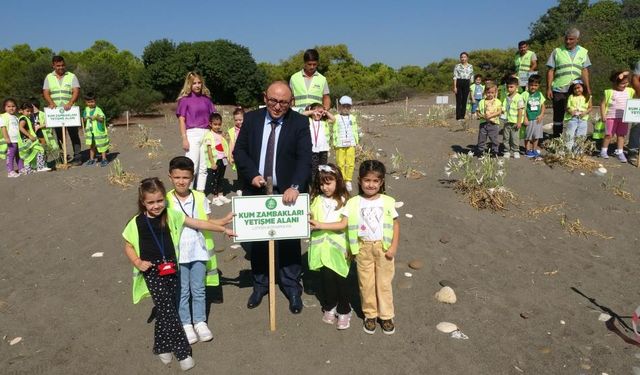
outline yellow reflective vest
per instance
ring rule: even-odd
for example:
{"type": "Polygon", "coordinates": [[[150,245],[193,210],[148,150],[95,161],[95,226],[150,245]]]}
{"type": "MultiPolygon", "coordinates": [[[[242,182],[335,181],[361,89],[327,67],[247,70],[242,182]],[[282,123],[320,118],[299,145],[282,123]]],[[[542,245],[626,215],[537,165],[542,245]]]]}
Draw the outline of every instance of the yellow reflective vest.
{"type": "Polygon", "coordinates": [[[75,76],[74,74],[69,72],[65,72],[61,84],[54,72],[48,74],[46,78],[48,82],[49,88],[50,93],[52,101],[58,106],[63,106],[71,100],[73,92],[73,86],[72,88],[73,79],[75,76]]]}
{"type": "Polygon", "coordinates": [[[517,123],[519,119],[521,122],[524,117],[524,112],[525,108],[522,108],[523,112],[522,118],[518,119],[518,113],[519,109],[518,106],[519,102],[523,101],[521,94],[516,93],[511,97],[506,97],[502,103],[502,110],[503,114],[506,114],[506,122],[511,123],[517,123]],[[509,102],[509,98],[511,99],[509,102]]]}
{"type": "Polygon", "coordinates": [[[554,78],[552,84],[552,89],[555,91],[561,90],[569,87],[574,80],[581,78],[582,74],[583,66],[588,57],[588,50],[580,46],[575,47],[577,50],[573,59],[568,51],[564,46],[554,49],[555,59],[554,78]]]}
{"type": "MultiPolygon", "coordinates": [[[[360,216],[360,203],[363,198],[360,196],[355,196],[348,200],[345,209],[348,214],[347,236],[349,244],[349,249],[354,255],[359,253],[359,238],[358,234],[361,217],[360,216]]],[[[393,232],[394,220],[393,213],[395,209],[395,199],[382,193],[380,197],[383,201],[383,217],[382,221],[383,229],[383,240],[382,238],[383,250],[386,252],[391,245],[393,238],[393,232]]]]}
{"type": "MultiPolygon", "coordinates": [[[[341,276],[346,278],[349,272],[349,263],[347,259],[348,251],[347,246],[346,233],[342,231],[314,230],[311,235],[308,253],[309,270],[317,270],[324,266],[332,270],[341,276]]],[[[310,207],[310,211],[314,220],[320,220],[325,217],[324,207],[322,203],[322,197],[318,196],[313,199],[310,207]]]]}
{"type": "MultiPolygon", "coordinates": [[[[18,139],[18,149],[20,158],[23,159],[25,164],[32,164],[36,159],[38,153],[44,153],[44,149],[37,139],[33,142],[30,138],[23,139],[24,135],[20,132],[18,139]]],[[[18,121],[25,121],[27,124],[27,128],[28,132],[32,137],[36,137],[35,131],[34,131],[32,123],[29,117],[23,115],[18,118],[18,121]]]]}
{"type": "MultiPolygon", "coordinates": [[[[201,231],[205,240],[205,246],[209,258],[206,264],[205,286],[215,286],[219,285],[219,276],[217,266],[217,259],[214,250],[214,241],[212,232],[208,231],[201,231]]],[[[206,197],[202,192],[191,190],[193,197],[195,208],[195,218],[202,220],[208,220],[208,218],[204,208],[206,197]]],[[[174,194],[175,190],[173,189],[167,193],[166,198],[168,209],[176,210],[183,213],[180,208],[175,206],[174,199],[174,194]]],[[[179,261],[179,254],[176,255],[179,261]]]]}
{"type": "MultiPolygon", "coordinates": [[[[215,148],[216,142],[213,131],[207,131],[203,138],[201,147],[205,155],[207,168],[212,168],[212,164],[209,158],[208,150],[207,150],[210,145],[212,153],[214,158],[214,162],[217,162],[218,158],[218,152],[215,148]]],[[[224,137],[221,137],[221,141],[226,158],[229,159],[229,147],[228,143],[224,137]]]]}
{"type": "Polygon", "coordinates": [[[293,74],[290,79],[290,86],[293,92],[295,103],[295,107],[300,108],[304,108],[309,105],[315,103],[322,103],[324,93],[324,89],[326,85],[326,78],[321,74],[317,72],[312,76],[308,90],[306,85],[303,70],[301,70],[293,74]]]}
{"type": "Polygon", "coordinates": [[[98,107],[93,108],[85,107],[82,116],[85,121],[85,143],[87,146],[91,146],[95,143],[98,152],[102,153],[108,151],[110,144],[108,132],[106,125],[106,117],[103,111],[98,107]],[[92,116],[97,116],[102,118],[101,122],[97,119],[93,120],[88,118],[92,116]]]}
{"type": "MultiPolygon", "coordinates": [[[[4,134],[0,134],[0,160],[5,160],[7,156],[8,149],[8,145],[6,140],[3,135],[4,134]]],[[[8,113],[4,113],[0,115],[2,123],[4,123],[7,128],[7,133],[8,131],[8,127],[10,120],[10,116],[8,113]]],[[[0,129],[2,128],[1,126],[0,129]]]]}
{"type": "Polygon", "coordinates": [[[335,123],[333,125],[333,141],[334,147],[346,147],[341,144],[341,132],[345,132],[349,131],[348,127],[349,127],[354,139],[355,143],[348,147],[356,146],[359,142],[359,135],[360,131],[358,126],[357,119],[354,115],[349,115],[347,121],[347,117],[339,114],[336,117],[335,123]]]}

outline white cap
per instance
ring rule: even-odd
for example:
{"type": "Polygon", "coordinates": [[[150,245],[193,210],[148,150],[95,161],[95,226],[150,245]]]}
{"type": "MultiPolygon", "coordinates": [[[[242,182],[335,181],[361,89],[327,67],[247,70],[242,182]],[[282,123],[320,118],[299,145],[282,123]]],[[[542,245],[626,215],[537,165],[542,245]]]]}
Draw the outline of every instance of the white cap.
{"type": "Polygon", "coordinates": [[[339,100],[339,103],[342,105],[352,105],[352,99],[348,96],[344,95],[346,96],[342,96],[339,100]]]}

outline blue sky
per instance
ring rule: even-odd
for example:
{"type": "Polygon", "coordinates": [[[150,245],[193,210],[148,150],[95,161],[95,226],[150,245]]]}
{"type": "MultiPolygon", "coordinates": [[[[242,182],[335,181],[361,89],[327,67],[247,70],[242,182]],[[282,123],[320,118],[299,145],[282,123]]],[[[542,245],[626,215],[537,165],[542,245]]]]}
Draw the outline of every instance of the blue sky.
{"type": "Polygon", "coordinates": [[[104,39],[139,56],[150,41],[167,38],[176,42],[227,39],[249,48],[257,62],[277,62],[314,45],[346,44],[354,57],[365,65],[382,62],[396,68],[406,65],[423,65],[448,57],[456,57],[462,50],[515,47],[518,41],[528,37],[530,24],[556,4],[556,0],[509,1],[505,0],[489,1],[450,0],[440,1],[359,1],[355,2],[330,0],[309,2],[279,1],[138,1],[111,0],[100,2],[59,0],[55,2],[39,0],[28,1],[28,8],[23,1],[5,0],[3,10],[16,9],[14,16],[2,16],[3,27],[0,48],[9,48],[15,44],[28,43],[32,48],[48,47],[54,50],[82,50],[90,47],[95,40],[104,39]],[[52,23],[68,23],[67,27],[54,28],[47,26],[52,23]],[[507,9],[510,16],[503,17],[507,9]],[[24,13],[28,9],[38,10],[24,13]]]}

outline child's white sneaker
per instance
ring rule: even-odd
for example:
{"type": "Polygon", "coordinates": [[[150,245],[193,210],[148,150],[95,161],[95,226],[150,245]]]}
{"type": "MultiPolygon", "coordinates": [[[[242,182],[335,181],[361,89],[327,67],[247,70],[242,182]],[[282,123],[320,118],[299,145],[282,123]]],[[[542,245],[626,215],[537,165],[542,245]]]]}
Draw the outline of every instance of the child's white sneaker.
{"type": "Polygon", "coordinates": [[[215,197],[211,200],[211,204],[217,206],[221,206],[225,204],[218,198],[220,197],[215,197]]]}
{"type": "Polygon", "coordinates": [[[340,330],[345,330],[349,328],[350,326],[351,312],[347,313],[349,314],[338,314],[337,323],[337,329],[340,330]]]}
{"type": "Polygon", "coordinates": [[[191,369],[195,366],[195,363],[192,357],[190,356],[188,356],[188,357],[180,361],[179,360],[180,367],[183,371],[187,371],[191,369]]]}
{"type": "Polygon", "coordinates": [[[163,364],[168,365],[172,360],[172,353],[162,353],[158,355],[158,356],[163,364]]]}
{"type": "Polygon", "coordinates": [[[199,322],[194,325],[194,329],[198,337],[199,341],[204,342],[210,341],[214,338],[211,332],[208,327],[206,322],[199,322]]]}
{"type": "Polygon", "coordinates": [[[328,324],[334,324],[336,321],[336,308],[334,307],[333,309],[326,311],[324,311],[322,321],[328,324]]]}
{"type": "Polygon", "coordinates": [[[225,196],[218,196],[218,199],[225,204],[229,203],[232,201],[229,199],[225,196]]]}
{"type": "Polygon", "coordinates": [[[518,159],[520,158],[520,154],[519,152],[515,152],[513,155],[514,159],[518,159]]]}
{"type": "Polygon", "coordinates": [[[18,173],[14,171],[10,171],[9,173],[8,171],[7,177],[10,178],[16,178],[20,176],[20,173],[18,173]]]}
{"type": "Polygon", "coordinates": [[[45,167],[41,168],[40,168],[35,171],[37,172],[46,172],[51,171],[51,168],[45,167]]]}
{"type": "Polygon", "coordinates": [[[503,154],[503,158],[505,159],[509,159],[511,155],[510,152],[504,152],[503,154]]]}
{"type": "Polygon", "coordinates": [[[183,325],[183,328],[187,337],[189,344],[193,344],[197,342],[198,342],[198,338],[194,330],[194,328],[192,324],[187,324],[183,325]]]}
{"type": "Polygon", "coordinates": [[[346,181],[345,186],[346,184],[346,188],[348,192],[352,192],[352,185],[351,181],[346,181]]]}
{"type": "Polygon", "coordinates": [[[236,193],[237,196],[242,196],[243,194],[242,190],[237,190],[236,193]]]}

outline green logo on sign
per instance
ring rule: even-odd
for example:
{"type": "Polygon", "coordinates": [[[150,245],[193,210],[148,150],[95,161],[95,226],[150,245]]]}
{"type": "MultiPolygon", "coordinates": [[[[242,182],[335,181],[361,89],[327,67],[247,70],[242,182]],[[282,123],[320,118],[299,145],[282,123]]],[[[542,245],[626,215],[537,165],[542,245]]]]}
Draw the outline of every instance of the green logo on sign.
{"type": "Polygon", "coordinates": [[[60,108],[59,112],[60,114],[64,114],[65,111],[64,108],[60,108]]]}
{"type": "Polygon", "coordinates": [[[275,199],[273,198],[269,198],[265,203],[266,208],[270,210],[272,210],[276,208],[277,207],[277,203],[275,199]]]}
{"type": "Polygon", "coordinates": [[[276,231],[272,229],[268,231],[268,235],[271,237],[274,237],[276,235],[276,231]]]}

